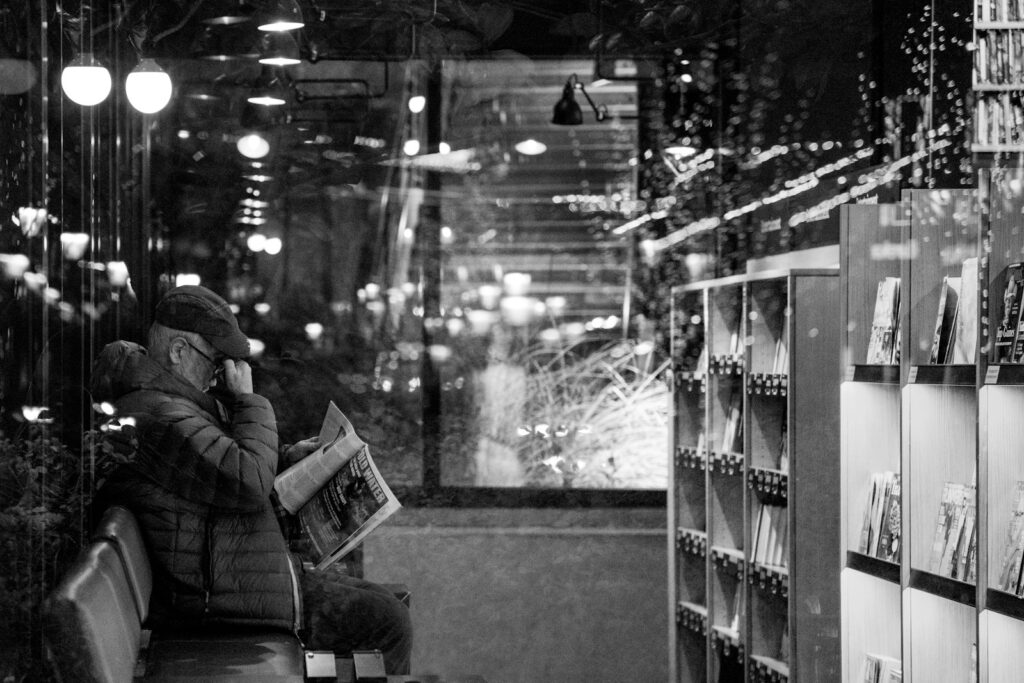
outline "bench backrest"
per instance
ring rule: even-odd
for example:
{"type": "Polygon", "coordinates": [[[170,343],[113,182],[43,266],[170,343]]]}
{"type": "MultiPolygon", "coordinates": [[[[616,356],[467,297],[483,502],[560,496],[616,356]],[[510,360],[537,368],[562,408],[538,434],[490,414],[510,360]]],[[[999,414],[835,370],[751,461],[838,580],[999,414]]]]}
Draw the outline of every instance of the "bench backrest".
{"type": "Polygon", "coordinates": [[[93,541],[104,540],[111,542],[116,548],[124,566],[127,580],[132,590],[140,622],[145,622],[148,616],[150,598],[153,585],[153,576],[140,527],[134,515],[126,508],[119,506],[112,506],[105,511],[93,534],[93,541]]]}
{"type": "Polygon", "coordinates": [[[132,680],[140,644],[141,628],[137,604],[120,555],[114,544],[106,540],[97,540],[81,552],[58,585],[47,598],[43,607],[43,624],[46,647],[59,680],[78,683],[124,683],[132,680]]]}

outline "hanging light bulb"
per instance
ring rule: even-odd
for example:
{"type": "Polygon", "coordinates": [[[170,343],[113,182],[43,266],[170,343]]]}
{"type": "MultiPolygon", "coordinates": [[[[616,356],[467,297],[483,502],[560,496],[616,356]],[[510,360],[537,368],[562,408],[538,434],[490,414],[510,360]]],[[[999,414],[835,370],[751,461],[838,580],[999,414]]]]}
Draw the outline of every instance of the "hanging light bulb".
{"type": "Polygon", "coordinates": [[[258,159],[267,156],[270,150],[269,142],[263,137],[257,133],[250,133],[239,138],[236,144],[238,151],[243,155],[252,159],[258,159]]]}
{"type": "Polygon", "coordinates": [[[170,100],[172,92],[172,83],[169,75],[152,59],[143,59],[127,76],[125,83],[127,97],[132,106],[141,113],[152,114],[158,112],[164,108],[170,100]]]}
{"type": "Polygon", "coordinates": [[[547,150],[547,146],[543,143],[533,138],[530,138],[516,143],[515,148],[519,153],[530,156],[538,155],[543,153],[547,150]]]}
{"type": "Polygon", "coordinates": [[[93,57],[92,53],[82,53],[64,68],[61,77],[61,85],[66,95],[73,101],[83,106],[93,106],[105,100],[111,89],[111,77],[109,71],[93,57]]]}

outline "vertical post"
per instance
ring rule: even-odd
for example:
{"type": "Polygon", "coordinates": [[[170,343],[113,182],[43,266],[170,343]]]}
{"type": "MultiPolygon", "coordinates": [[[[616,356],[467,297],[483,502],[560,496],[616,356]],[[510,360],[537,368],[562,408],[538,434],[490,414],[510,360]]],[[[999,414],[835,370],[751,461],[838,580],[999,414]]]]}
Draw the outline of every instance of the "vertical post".
{"type": "MultiPolygon", "coordinates": [[[[426,169],[424,179],[426,200],[424,204],[417,239],[421,262],[423,309],[422,339],[424,351],[421,355],[421,383],[423,419],[422,429],[423,457],[422,487],[426,492],[435,491],[441,486],[441,382],[438,370],[429,352],[442,319],[441,302],[441,175],[436,170],[426,169]]],[[[442,133],[442,62],[435,62],[430,69],[426,86],[426,108],[427,120],[426,143],[428,152],[437,152],[442,133]]]]}

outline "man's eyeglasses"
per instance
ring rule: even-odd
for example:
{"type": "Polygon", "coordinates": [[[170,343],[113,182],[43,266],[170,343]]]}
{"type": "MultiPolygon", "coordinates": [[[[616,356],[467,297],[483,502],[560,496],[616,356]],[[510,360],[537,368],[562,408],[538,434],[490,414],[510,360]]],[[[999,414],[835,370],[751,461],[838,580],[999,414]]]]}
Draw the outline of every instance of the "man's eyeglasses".
{"type": "Polygon", "coordinates": [[[199,348],[188,340],[183,338],[184,341],[194,350],[211,363],[214,369],[214,378],[219,379],[223,374],[223,365],[222,360],[215,359],[199,348]]]}

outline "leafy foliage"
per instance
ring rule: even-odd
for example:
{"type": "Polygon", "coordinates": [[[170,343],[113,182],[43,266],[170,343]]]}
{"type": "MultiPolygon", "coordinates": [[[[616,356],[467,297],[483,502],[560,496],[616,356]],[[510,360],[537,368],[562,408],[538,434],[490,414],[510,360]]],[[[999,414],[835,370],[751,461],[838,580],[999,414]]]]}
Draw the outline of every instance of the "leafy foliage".
{"type": "Polygon", "coordinates": [[[668,426],[668,388],[662,380],[670,362],[655,360],[649,344],[623,340],[592,351],[579,344],[553,350],[542,347],[531,348],[524,353],[522,362],[525,372],[523,414],[516,451],[525,466],[528,485],[559,486],[585,488],[659,488],[665,485],[664,451],[668,426]]]}
{"type": "Polygon", "coordinates": [[[31,424],[13,438],[0,433],[0,613],[5,617],[0,623],[0,681],[46,681],[46,667],[42,648],[40,608],[43,600],[80,550],[91,528],[90,505],[94,493],[125,456],[103,432],[85,432],[77,450],[60,441],[48,425],[31,424]]]}

